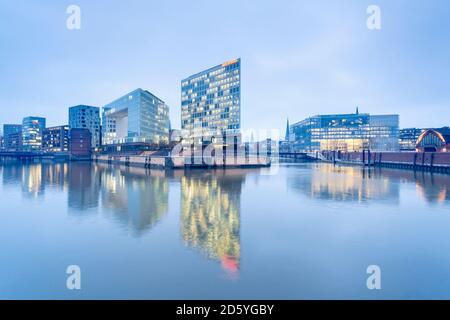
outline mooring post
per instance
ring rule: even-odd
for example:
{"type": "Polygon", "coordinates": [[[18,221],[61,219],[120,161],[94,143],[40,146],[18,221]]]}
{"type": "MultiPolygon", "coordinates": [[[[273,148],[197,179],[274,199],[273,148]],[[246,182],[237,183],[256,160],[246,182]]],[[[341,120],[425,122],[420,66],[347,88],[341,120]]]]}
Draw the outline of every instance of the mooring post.
{"type": "Polygon", "coordinates": [[[416,170],[417,166],[417,152],[414,153],[413,165],[413,169],[416,170]]]}
{"type": "Polygon", "coordinates": [[[433,153],[435,152],[431,153],[430,166],[430,171],[433,171],[434,159],[435,153],[433,153]]]}

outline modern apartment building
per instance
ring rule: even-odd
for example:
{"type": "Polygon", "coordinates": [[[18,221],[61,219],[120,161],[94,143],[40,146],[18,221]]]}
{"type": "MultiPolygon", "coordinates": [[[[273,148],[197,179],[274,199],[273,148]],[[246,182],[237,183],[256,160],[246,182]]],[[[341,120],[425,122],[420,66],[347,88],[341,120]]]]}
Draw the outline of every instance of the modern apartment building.
{"type": "Polygon", "coordinates": [[[100,108],[92,106],[82,105],[78,105],[69,108],[69,129],[87,129],[90,131],[92,138],[91,144],[92,148],[99,148],[101,145],[101,131],[100,108]]]}
{"type": "Polygon", "coordinates": [[[22,126],[22,149],[26,151],[32,151],[41,150],[42,146],[43,132],[46,126],[46,119],[41,117],[35,117],[31,116],[23,119],[22,126]]]}
{"type": "Polygon", "coordinates": [[[181,125],[183,142],[188,144],[197,143],[209,143],[225,135],[236,135],[240,132],[241,126],[240,100],[241,94],[240,83],[241,85],[241,63],[240,59],[235,59],[216,66],[188,77],[181,82],[181,125]]]}
{"type": "Polygon", "coordinates": [[[399,151],[399,115],[372,115],[365,113],[361,113],[357,112],[353,114],[317,115],[303,120],[291,126],[290,130],[293,141],[293,150],[300,152],[306,152],[327,151],[332,150],[349,152],[367,149],[375,151],[399,151]]]}
{"type": "Polygon", "coordinates": [[[148,91],[139,88],[108,104],[103,109],[102,118],[103,144],[110,145],[132,143],[169,144],[169,138],[170,123],[169,118],[169,107],[160,99],[148,91]]]}
{"type": "Polygon", "coordinates": [[[63,126],[59,126],[47,128],[43,131],[43,143],[42,150],[50,152],[67,152],[69,149],[69,128],[68,124],[63,126]]]}
{"type": "Polygon", "coordinates": [[[21,149],[22,145],[22,125],[18,124],[4,124],[3,127],[3,148],[6,150],[17,150],[21,149]]]}

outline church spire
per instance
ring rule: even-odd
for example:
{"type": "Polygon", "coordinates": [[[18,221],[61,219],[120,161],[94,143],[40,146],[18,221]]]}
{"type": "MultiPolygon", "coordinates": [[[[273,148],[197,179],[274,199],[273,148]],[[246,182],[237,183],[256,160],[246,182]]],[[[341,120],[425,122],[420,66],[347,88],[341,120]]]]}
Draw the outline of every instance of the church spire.
{"type": "Polygon", "coordinates": [[[290,130],[289,119],[287,119],[286,131],[285,136],[285,141],[289,141],[290,140],[289,136],[290,138],[290,130]]]}

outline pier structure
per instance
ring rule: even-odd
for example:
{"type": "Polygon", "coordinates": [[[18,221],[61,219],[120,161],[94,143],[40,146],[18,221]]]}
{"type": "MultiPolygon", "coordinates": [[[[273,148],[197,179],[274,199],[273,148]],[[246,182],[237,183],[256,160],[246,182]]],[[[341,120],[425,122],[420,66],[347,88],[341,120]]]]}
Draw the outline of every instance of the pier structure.
{"type": "Polygon", "coordinates": [[[198,169],[221,168],[255,168],[268,167],[271,165],[271,161],[269,157],[257,156],[240,156],[236,157],[230,156],[213,158],[185,156],[175,156],[141,155],[105,155],[99,154],[93,156],[93,160],[97,162],[101,162],[113,164],[119,164],[129,166],[137,166],[154,169],[198,169]]]}

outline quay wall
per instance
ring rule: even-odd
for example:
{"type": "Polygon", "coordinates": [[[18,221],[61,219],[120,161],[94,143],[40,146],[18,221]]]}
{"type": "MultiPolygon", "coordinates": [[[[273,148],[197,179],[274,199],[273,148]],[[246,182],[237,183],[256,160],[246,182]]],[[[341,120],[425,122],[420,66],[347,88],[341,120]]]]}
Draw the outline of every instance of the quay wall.
{"type": "Polygon", "coordinates": [[[445,152],[441,153],[435,152],[371,152],[367,150],[362,152],[346,152],[330,151],[322,152],[325,161],[337,163],[360,164],[358,165],[374,166],[398,168],[402,168],[435,172],[450,173],[450,152],[445,152]]]}
{"type": "Polygon", "coordinates": [[[271,158],[266,156],[256,156],[247,154],[246,156],[207,157],[181,156],[140,155],[98,154],[94,154],[91,156],[81,157],[77,157],[69,155],[40,154],[30,153],[25,154],[19,153],[4,154],[0,153],[0,161],[24,161],[32,163],[46,161],[91,161],[149,168],[154,169],[175,169],[180,168],[185,169],[206,168],[246,168],[269,167],[271,164],[271,158]]]}
{"type": "Polygon", "coordinates": [[[174,169],[215,168],[235,168],[268,167],[271,163],[270,158],[266,157],[258,157],[254,156],[242,157],[229,157],[223,158],[219,157],[215,158],[193,157],[147,156],[125,156],[103,155],[94,155],[93,158],[94,161],[133,166],[137,166],[154,169],[174,169]]]}
{"type": "Polygon", "coordinates": [[[13,152],[0,152],[0,159],[5,160],[11,160],[27,162],[55,161],[91,161],[92,159],[91,154],[81,155],[75,155],[68,152],[54,152],[56,153],[48,152],[50,153],[44,152],[19,152],[15,151],[13,152]]]}
{"type": "Polygon", "coordinates": [[[168,163],[169,158],[165,157],[160,157],[138,156],[126,156],[104,155],[94,155],[93,158],[94,161],[111,163],[114,164],[130,165],[143,167],[155,169],[164,169],[170,167],[170,163],[168,163]]]}

